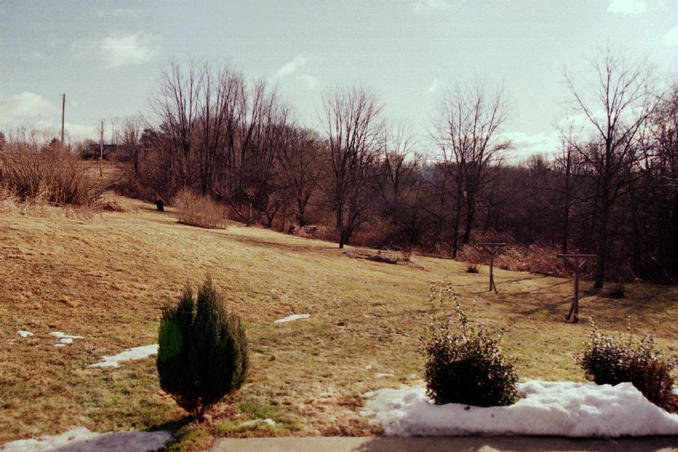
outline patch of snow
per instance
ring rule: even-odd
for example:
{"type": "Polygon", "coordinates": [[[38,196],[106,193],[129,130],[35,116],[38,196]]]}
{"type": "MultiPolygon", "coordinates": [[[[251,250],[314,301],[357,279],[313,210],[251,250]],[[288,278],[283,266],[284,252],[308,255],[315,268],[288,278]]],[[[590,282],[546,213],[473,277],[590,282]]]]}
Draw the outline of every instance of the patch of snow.
{"type": "Polygon", "coordinates": [[[308,314],[295,314],[288,316],[274,321],[275,324],[279,323],[283,323],[297,320],[309,318],[311,316],[308,314]]]}
{"type": "Polygon", "coordinates": [[[158,353],[158,344],[151,344],[153,345],[140,346],[129,349],[112,356],[102,356],[103,361],[93,364],[87,367],[98,367],[102,368],[109,367],[119,367],[119,363],[125,361],[143,359],[158,353]]]}
{"type": "Polygon", "coordinates": [[[650,402],[630,383],[622,383],[616,386],[569,382],[549,382],[532,380],[519,384],[518,388],[522,398],[513,405],[505,407],[471,407],[461,404],[434,405],[427,397],[425,387],[413,387],[401,389],[384,389],[366,394],[370,399],[361,411],[361,415],[374,417],[369,422],[374,425],[380,425],[387,436],[527,435],[552,435],[574,437],[604,437],[666,435],[678,435],[678,414],[670,414],[650,402]]]}
{"type": "Polygon", "coordinates": [[[84,337],[80,336],[74,335],[69,335],[64,333],[60,331],[49,332],[50,336],[52,336],[61,339],[81,339],[84,337]]]}
{"type": "Polygon", "coordinates": [[[243,426],[251,426],[259,424],[265,424],[272,427],[276,425],[275,421],[269,418],[265,418],[267,419],[258,419],[246,421],[241,423],[240,425],[243,426]]]}
{"type": "Polygon", "coordinates": [[[73,452],[87,452],[97,450],[102,450],[118,452],[128,451],[133,452],[145,452],[159,449],[172,439],[172,435],[166,431],[146,432],[128,431],[105,433],[92,432],[84,427],[77,427],[58,435],[51,436],[45,435],[38,438],[13,441],[2,446],[0,450],[4,452],[20,452],[58,450],[73,452]]]}
{"type": "Polygon", "coordinates": [[[368,370],[372,369],[372,365],[367,365],[366,364],[365,369],[368,370]]]}
{"type": "Polygon", "coordinates": [[[59,348],[64,347],[67,345],[63,343],[56,343],[55,342],[54,347],[59,348]]]}
{"type": "Polygon", "coordinates": [[[678,396],[678,387],[674,387],[672,390],[672,394],[678,396]]]}
{"type": "Polygon", "coordinates": [[[375,376],[375,378],[379,378],[394,377],[394,374],[390,373],[376,373],[375,376]]]}
{"type": "Polygon", "coordinates": [[[20,337],[25,338],[30,336],[34,336],[32,335],[34,334],[29,331],[23,330],[18,330],[17,332],[20,337]]]}
{"type": "Polygon", "coordinates": [[[73,338],[69,337],[63,337],[60,339],[60,343],[68,345],[73,343],[73,338]]]}

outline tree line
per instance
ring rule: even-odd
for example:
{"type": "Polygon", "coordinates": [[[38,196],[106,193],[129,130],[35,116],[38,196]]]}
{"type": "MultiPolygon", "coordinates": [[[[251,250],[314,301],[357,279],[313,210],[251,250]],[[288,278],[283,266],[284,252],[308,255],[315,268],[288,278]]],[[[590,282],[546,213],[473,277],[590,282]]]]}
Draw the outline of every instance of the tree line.
{"type": "Polygon", "coordinates": [[[637,277],[675,283],[678,273],[678,85],[657,93],[640,64],[608,52],[592,64],[593,83],[582,87],[573,77],[566,77],[578,114],[571,125],[561,130],[561,147],[550,157],[536,156],[523,163],[510,165],[503,160],[512,147],[501,131],[508,115],[505,94],[479,85],[450,89],[441,100],[427,158],[416,152],[415,137],[406,125],[388,121],[376,93],[361,87],[341,87],[325,92],[322,98],[320,130],[310,129],[295,121],[293,111],[267,81],[250,81],[233,68],[171,64],[152,103],[156,121],[132,118],[121,123],[116,134],[130,166],[123,190],[139,197],[170,199],[184,187],[227,205],[234,220],[287,230],[312,224],[321,227],[341,246],[352,244],[417,250],[453,257],[466,246],[481,238],[557,247],[564,253],[577,251],[597,254],[596,287],[602,287],[605,279],[637,277]]]}

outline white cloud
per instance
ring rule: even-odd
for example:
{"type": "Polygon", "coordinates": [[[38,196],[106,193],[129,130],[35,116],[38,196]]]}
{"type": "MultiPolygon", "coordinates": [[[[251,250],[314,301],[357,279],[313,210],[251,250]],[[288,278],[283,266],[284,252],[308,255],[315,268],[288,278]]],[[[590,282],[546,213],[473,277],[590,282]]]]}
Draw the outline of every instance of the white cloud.
{"type": "Polygon", "coordinates": [[[510,161],[517,162],[525,159],[531,156],[540,154],[553,155],[559,150],[561,145],[559,137],[556,132],[546,133],[529,134],[521,132],[508,132],[503,134],[501,138],[510,140],[512,144],[512,150],[510,153],[510,161]]]}
{"type": "Polygon", "coordinates": [[[280,67],[274,74],[272,78],[277,79],[285,77],[290,75],[296,72],[300,69],[305,66],[307,62],[307,58],[302,54],[296,56],[291,60],[280,67]]]}
{"type": "Polygon", "coordinates": [[[26,91],[19,94],[0,99],[0,123],[12,123],[29,121],[58,114],[57,106],[38,94],[26,91]]]}
{"type": "Polygon", "coordinates": [[[416,0],[412,6],[412,11],[416,14],[421,14],[445,11],[456,9],[462,6],[467,0],[416,0]]]}
{"type": "Polygon", "coordinates": [[[421,13],[426,11],[435,10],[443,10],[448,9],[452,6],[445,0],[418,0],[414,2],[412,7],[412,11],[416,13],[421,13]]]}
{"type": "MultiPolygon", "coordinates": [[[[60,133],[61,119],[60,96],[55,96],[55,103],[38,94],[31,92],[23,92],[21,93],[0,99],[0,129],[11,134],[13,130],[25,129],[27,133],[36,132],[38,141],[48,141],[60,133]]],[[[95,127],[67,121],[65,123],[66,136],[71,140],[80,140],[97,137],[95,127]]],[[[67,99],[66,119],[69,116],[68,107],[77,101],[67,99]]]]}
{"type": "Polygon", "coordinates": [[[99,54],[106,62],[108,67],[111,68],[127,65],[141,64],[150,60],[154,57],[159,37],[155,35],[140,33],[132,33],[134,34],[110,36],[96,43],[99,54]]]}
{"type": "Polygon", "coordinates": [[[614,14],[629,15],[636,15],[641,14],[646,11],[647,7],[645,0],[610,0],[609,7],[608,5],[607,11],[614,14]]]}
{"type": "Polygon", "coordinates": [[[140,14],[140,10],[136,9],[120,8],[113,9],[103,9],[96,12],[99,17],[109,17],[138,18],[140,14]]]}
{"type": "Polygon", "coordinates": [[[678,46],[678,26],[676,26],[666,33],[663,38],[664,44],[670,47],[678,46]]]}
{"type": "Polygon", "coordinates": [[[434,94],[438,92],[442,87],[443,86],[441,81],[437,79],[434,79],[428,89],[428,93],[434,94]]]}
{"type": "Polygon", "coordinates": [[[318,78],[312,75],[306,74],[300,74],[298,78],[303,82],[304,82],[309,89],[313,89],[317,86],[318,82],[318,78]]]}

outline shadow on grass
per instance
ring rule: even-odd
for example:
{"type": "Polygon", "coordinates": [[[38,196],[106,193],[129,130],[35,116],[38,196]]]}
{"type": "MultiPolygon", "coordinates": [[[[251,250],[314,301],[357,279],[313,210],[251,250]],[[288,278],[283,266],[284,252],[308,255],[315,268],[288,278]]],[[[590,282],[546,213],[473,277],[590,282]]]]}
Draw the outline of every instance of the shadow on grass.
{"type": "Polygon", "coordinates": [[[208,230],[204,230],[212,235],[221,239],[225,239],[235,241],[250,246],[269,249],[273,249],[290,252],[301,253],[317,253],[326,252],[330,250],[338,250],[339,247],[328,244],[323,246],[286,243],[258,238],[253,238],[234,235],[228,235],[220,234],[214,231],[208,230]]]}

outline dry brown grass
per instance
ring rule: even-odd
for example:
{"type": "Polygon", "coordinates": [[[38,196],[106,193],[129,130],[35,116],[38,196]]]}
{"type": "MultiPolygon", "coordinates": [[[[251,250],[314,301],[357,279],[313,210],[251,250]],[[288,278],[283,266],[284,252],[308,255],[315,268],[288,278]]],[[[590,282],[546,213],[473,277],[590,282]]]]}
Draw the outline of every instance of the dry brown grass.
{"type": "Polygon", "coordinates": [[[422,377],[421,336],[432,315],[444,316],[453,313],[453,306],[432,306],[429,300],[430,282],[450,281],[465,310],[478,318],[506,330],[504,346],[518,358],[520,377],[581,380],[585,377],[571,355],[579,349],[589,330],[587,319],[593,317],[604,331],[624,332],[629,314],[639,329],[656,333],[660,347],[677,351],[678,287],[627,284],[625,299],[613,300],[596,296],[581,299],[581,324],[564,323],[571,287],[570,280],[499,270],[494,271],[499,295],[487,291],[487,267],[481,265],[479,274],[467,274],[465,263],[414,256],[427,270],[348,258],[334,244],[276,233],[269,230],[232,226],[225,230],[205,230],[177,223],[174,208],[162,215],[150,204],[122,198],[115,199],[131,212],[105,212],[86,218],[25,214],[12,210],[0,215],[0,306],[0,442],[21,437],[59,433],[79,424],[98,431],[133,428],[178,427],[184,448],[206,448],[214,435],[361,435],[373,432],[358,412],[366,391],[416,381],[422,377]],[[176,300],[186,282],[197,285],[209,274],[230,305],[244,320],[251,348],[251,378],[229,404],[219,404],[209,424],[181,426],[182,413],[172,400],[160,392],[153,359],[127,363],[116,369],[87,369],[104,354],[114,354],[130,347],[156,342],[160,310],[167,299],[176,300]],[[56,350],[50,330],[85,336],[66,347],[56,350]],[[271,417],[279,423],[274,427],[241,427],[240,420],[271,417]],[[273,320],[295,313],[311,315],[309,319],[274,325],[273,320]],[[36,334],[23,340],[16,334],[21,328],[36,334]],[[392,373],[394,377],[376,378],[376,373],[392,373]]]}

